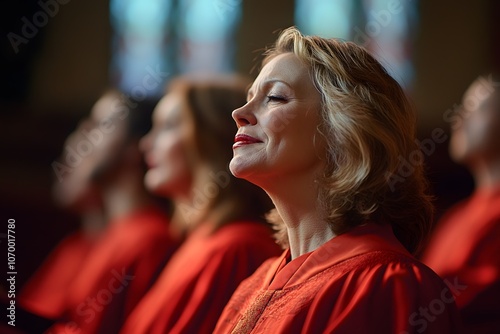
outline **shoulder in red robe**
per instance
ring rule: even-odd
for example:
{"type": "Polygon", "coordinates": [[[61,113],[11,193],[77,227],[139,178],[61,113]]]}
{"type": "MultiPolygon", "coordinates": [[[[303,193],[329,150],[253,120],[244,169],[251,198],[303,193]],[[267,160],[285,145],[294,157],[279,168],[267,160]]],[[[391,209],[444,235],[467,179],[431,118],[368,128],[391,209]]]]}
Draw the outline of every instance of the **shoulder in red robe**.
{"type": "Polygon", "coordinates": [[[215,333],[419,333],[455,333],[458,329],[456,307],[450,290],[434,272],[413,258],[396,239],[390,227],[369,223],[332,239],[314,251],[303,255],[291,261],[289,249],[277,260],[267,261],[255,274],[241,284],[226,307],[218,322],[215,333]]]}
{"type": "Polygon", "coordinates": [[[270,228],[260,223],[250,222],[234,222],[223,226],[211,234],[209,225],[201,226],[191,234],[171,260],[152,289],[128,319],[121,333],[151,333],[212,333],[219,315],[239,283],[250,275],[268,258],[279,255],[281,251],[272,238],[270,228]]]}
{"type": "Polygon", "coordinates": [[[500,333],[500,189],[476,191],[469,199],[457,205],[442,217],[423,256],[423,261],[438,274],[447,281],[455,281],[459,288],[454,291],[457,304],[465,327],[469,333],[500,333]]]}
{"type": "Polygon", "coordinates": [[[65,301],[68,288],[77,275],[81,267],[95,242],[95,240],[82,231],[78,231],[63,239],[51,253],[23,288],[18,298],[19,305],[28,311],[47,318],[55,319],[61,317],[65,309],[65,301]]]}
{"type": "Polygon", "coordinates": [[[117,333],[127,316],[152,285],[166,262],[176,248],[177,242],[169,235],[166,217],[157,208],[147,207],[117,221],[111,222],[110,227],[97,245],[93,249],[87,260],[80,270],[80,274],[70,287],[66,301],[68,323],[59,325],[52,328],[51,333],[70,333],[75,332],[84,333],[117,333]]]}

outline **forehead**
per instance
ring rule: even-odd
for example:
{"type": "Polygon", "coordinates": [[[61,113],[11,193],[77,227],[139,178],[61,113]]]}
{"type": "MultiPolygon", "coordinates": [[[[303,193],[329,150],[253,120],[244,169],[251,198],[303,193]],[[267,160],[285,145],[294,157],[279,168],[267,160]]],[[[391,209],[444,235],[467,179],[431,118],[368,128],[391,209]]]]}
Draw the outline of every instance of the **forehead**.
{"type": "Polygon", "coordinates": [[[91,118],[96,121],[100,121],[112,117],[114,112],[120,109],[120,98],[112,94],[107,94],[99,99],[94,105],[91,111],[91,118]]]}
{"type": "Polygon", "coordinates": [[[476,102],[482,102],[491,98],[498,94],[495,88],[491,82],[483,78],[481,78],[472,83],[466,91],[463,98],[465,102],[469,102],[469,105],[474,99],[476,102]]]}
{"type": "Polygon", "coordinates": [[[176,116],[180,115],[182,100],[178,94],[173,93],[169,93],[163,97],[158,104],[155,109],[153,115],[153,121],[160,122],[176,116]]]}
{"type": "Polygon", "coordinates": [[[262,69],[250,89],[249,93],[258,88],[258,86],[265,81],[275,79],[280,80],[292,85],[302,86],[313,85],[312,81],[309,75],[309,71],[306,65],[293,53],[283,53],[271,59],[262,69]]]}

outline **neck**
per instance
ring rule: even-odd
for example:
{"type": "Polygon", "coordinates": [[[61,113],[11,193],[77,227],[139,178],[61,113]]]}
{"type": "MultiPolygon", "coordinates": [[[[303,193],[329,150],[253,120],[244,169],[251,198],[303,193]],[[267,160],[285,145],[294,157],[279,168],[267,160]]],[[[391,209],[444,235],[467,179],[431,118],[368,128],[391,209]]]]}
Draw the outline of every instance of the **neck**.
{"type": "Polygon", "coordinates": [[[197,205],[192,196],[183,197],[185,196],[175,198],[174,203],[174,209],[172,218],[171,222],[173,227],[177,230],[183,233],[188,233],[192,230],[199,225],[200,208],[197,205]]]}
{"type": "Polygon", "coordinates": [[[134,175],[125,174],[124,177],[119,177],[111,183],[106,185],[103,191],[103,197],[105,210],[107,217],[110,221],[113,221],[124,216],[126,216],[143,207],[152,204],[151,197],[144,188],[142,178],[138,176],[134,175]]]}
{"type": "Polygon", "coordinates": [[[477,163],[473,170],[473,175],[476,186],[476,188],[481,189],[489,189],[494,188],[500,186],[500,158],[492,161],[482,161],[477,163]]]}
{"type": "Polygon", "coordinates": [[[106,226],[106,221],[104,213],[102,207],[98,206],[87,209],[81,216],[81,225],[84,232],[88,237],[93,238],[97,237],[100,233],[106,226]]]}
{"type": "Polygon", "coordinates": [[[175,225],[174,229],[178,231],[183,231],[188,234],[191,231],[202,224],[212,224],[214,229],[224,218],[233,218],[231,214],[235,212],[235,204],[231,200],[223,202],[209,209],[205,206],[201,206],[199,199],[193,200],[183,200],[177,199],[174,203],[174,213],[172,219],[172,225],[175,225]]]}
{"type": "Polygon", "coordinates": [[[319,196],[318,184],[312,176],[316,174],[311,174],[301,178],[300,176],[285,180],[273,180],[274,184],[272,190],[267,191],[287,228],[287,232],[289,241],[291,256],[294,259],[300,256],[316,249],[334,237],[335,235],[325,218],[324,210],[320,207],[318,198],[319,196]]]}
{"type": "Polygon", "coordinates": [[[177,194],[174,199],[174,205],[175,209],[172,221],[177,227],[182,229],[188,233],[201,224],[212,224],[214,228],[222,221],[231,216],[240,210],[239,205],[235,199],[229,199],[213,206],[214,197],[221,191],[220,186],[209,176],[211,169],[202,163],[199,163],[196,174],[193,178],[192,185],[185,192],[177,194]]]}

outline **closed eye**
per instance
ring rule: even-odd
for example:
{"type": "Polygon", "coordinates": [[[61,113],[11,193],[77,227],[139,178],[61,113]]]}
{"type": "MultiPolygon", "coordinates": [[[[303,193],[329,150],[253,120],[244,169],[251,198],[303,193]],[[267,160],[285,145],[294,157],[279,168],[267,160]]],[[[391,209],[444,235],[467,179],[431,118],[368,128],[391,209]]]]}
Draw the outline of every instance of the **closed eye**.
{"type": "Polygon", "coordinates": [[[284,102],[287,100],[284,97],[276,95],[268,95],[267,98],[268,98],[268,102],[284,102]]]}

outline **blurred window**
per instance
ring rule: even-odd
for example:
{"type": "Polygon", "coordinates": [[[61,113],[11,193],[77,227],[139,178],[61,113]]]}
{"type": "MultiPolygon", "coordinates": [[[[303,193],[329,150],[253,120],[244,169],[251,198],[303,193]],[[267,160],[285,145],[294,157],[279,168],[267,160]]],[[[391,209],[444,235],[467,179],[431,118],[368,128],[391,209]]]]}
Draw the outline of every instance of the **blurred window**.
{"type": "Polygon", "coordinates": [[[411,90],[414,77],[414,45],[418,19],[418,1],[388,0],[295,0],[295,21],[297,26],[303,33],[318,35],[328,38],[334,37],[352,41],[365,47],[378,58],[392,76],[407,90],[411,90]]]}
{"type": "Polygon", "coordinates": [[[125,92],[129,92],[135,97],[160,95],[170,78],[178,74],[194,72],[220,73],[234,70],[235,36],[241,17],[241,0],[110,0],[110,19],[114,32],[112,51],[111,79],[114,84],[125,92]]]}

